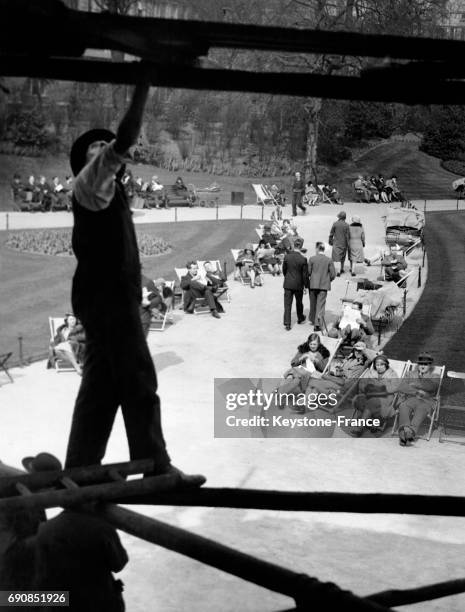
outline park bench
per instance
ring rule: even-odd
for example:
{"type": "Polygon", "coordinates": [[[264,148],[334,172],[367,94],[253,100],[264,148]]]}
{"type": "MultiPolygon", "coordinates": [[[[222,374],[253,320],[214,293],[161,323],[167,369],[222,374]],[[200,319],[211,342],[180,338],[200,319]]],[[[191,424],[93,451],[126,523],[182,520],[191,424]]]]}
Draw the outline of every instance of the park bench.
{"type": "Polygon", "coordinates": [[[180,194],[178,192],[175,185],[164,185],[165,199],[165,207],[171,207],[186,206],[191,207],[194,205],[195,195],[192,191],[189,190],[180,194]]]}

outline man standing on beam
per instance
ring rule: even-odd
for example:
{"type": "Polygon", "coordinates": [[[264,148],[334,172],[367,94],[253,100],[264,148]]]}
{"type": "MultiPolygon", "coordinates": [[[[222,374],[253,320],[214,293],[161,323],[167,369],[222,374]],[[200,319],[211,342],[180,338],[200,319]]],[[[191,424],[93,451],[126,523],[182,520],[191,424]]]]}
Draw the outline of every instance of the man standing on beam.
{"type": "Polygon", "coordinates": [[[75,405],[67,452],[65,467],[99,464],[103,459],[118,407],[122,408],[131,460],[152,458],[155,463],[154,474],[173,474],[178,484],[184,486],[200,486],[207,480],[201,475],[186,475],[172,465],[166,448],[161,425],[160,400],[157,394],[157,377],[141,324],[139,309],[142,297],[139,252],[131,213],[121,181],[129,148],[137,142],[150,85],[146,78],[135,87],[131,103],[118,128],[116,136],[107,129],[93,129],[81,135],[73,144],[70,156],[71,169],[76,177],[72,200],[74,219],[72,246],[78,262],[72,285],[72,304],[74,313],[81,321],[86,331],[86,349],[82,380],[75,405]]]}

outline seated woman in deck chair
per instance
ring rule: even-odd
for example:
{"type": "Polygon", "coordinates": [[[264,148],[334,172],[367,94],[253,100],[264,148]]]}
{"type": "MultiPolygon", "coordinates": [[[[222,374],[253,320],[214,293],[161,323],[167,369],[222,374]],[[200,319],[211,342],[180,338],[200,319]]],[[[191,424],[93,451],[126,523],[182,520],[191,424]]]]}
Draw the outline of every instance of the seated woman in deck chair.
{"type": "Polygon", "coordinates": [[[260,274],[260,268],[257,262],[252,243],[247,245],[239,254],[236,261],[236,271],[243,278],[249,278],[251,288],[258,286],[262,286],[262,282],[260,274]]]}
{"type": "MultiPolygon", "coordinates": [[[[384,355],[378,355],[374,358],[372,366],[367,372],[365,377],[360,379],[359,388],[359,394],[354,399],[354,407],[357,413],[357,418],[361,418],[366,419],[375,418],[380,420],[380,427],[372,427],[372,433],[379,436],[384,430],[384,424],[387,419],[394,415],[393,400],[393,396],[397,391],[399,384],[398,374],[390,367],[388,358],[384,355]]],[[[352,429],[349,433],[355,437],[359,437],[363,435],[365,427],[361,426],[352,429]]]]}
{"type": "Polygon", "coordinates": [[[285,205],[284,190],[280,189],[277,185],[273,184],[270,189],[271,194],[274,199],[276,206],[273,212],[278,220],[282,220],[282,210],[285,205]]]}
{"type": "Polygon", "coordinates": [[[257,249],[255,253],[257,260],[262,267],[265,266],[268,270],[273,276],[280,275],[281,273],[280,261],[275,255],[275,249],[268,243],[263,239],[259,243],[257,249]]]}
{"type": "Polygon", "coordinates": [[[156,288],[159,292],[166,307],[166,312],[168,312],[167,318],[171,321],[173,320],[173,316],[172,312],[174,307],[174,293],[172,288],[167,286],[166,280],[162,277],[156,279],[153,281],[156,288]]]}
{"type": "Polygon", "coordinates": [[[332,361],[329,373],[325,373],[319,378],[311,377],[307,384],[307,393],[323,393],[328,395],[332,392],[342,396],[351,386],[355,379],[359,378],[362,374],[369,366],[375,354],[374,352],[369,350],[363,342],[358,342],[354,347],[351,353],[345,358],[336,358],[332,361]]]}
{"type": "Polygon", "coordinates": [[[79,375],[82,375],[82,364],[85,342],[85,335],[83,327],[77,320],[75,316],[71,314],[67,314],[64,319],[64,323],[57,328],[55,336],[52,343],[52,348],[57,358],[62,359],[69,362],[79,375]]]}
{"type": "Polygon", "coordinates": [[[339,193],[335,187],[331,186],[327,183],[324,183],[322,190],[331,202],[331,203],[338,204],[342,204],[341,198],[339,194],[339,193]]]}
{"type": "MultiPolygon", "coordinates": [[[[311,333],[303,344],[299,345],[296,354],[291,361],[291,368],[302,366],[312,373],[317,372],[323,373],[330,357],[330,351],[322,344],[320,336],[316,333],[311,333]]],[[[285,378],[289,370],[284,375],[285,378]]]]}
{"type": "Polygon", "coordinates": [[[399,442],[401,446],[409,446],[414,442],[419,428],[428,415],[432,415],[435,404],[435,399],[440,383],[440,376],[434,371],[433,358],[429,353],[421,353],[418,357],[417,362],[417,366],[413,368],[402,382],[399,388],[400,395],[398,404],[399,418],[399,442]]]}
{"type": "Polygon", "coordinates": [[[330,357],[330,353],[326,347],[322,344],[320,336],[316,333],[312,333],[308,337],[307,341],[298,346],[297,352],[291,361],[291,367],[283,373],[283,380],[277,388],[278,393],[285,394],[290,394],[305,393],[311,378],[314,377],[321,377],[323,372],[330,357]]]}
{"type": "Polygon", "coordinates": [[[312,182],[313,181],[307,181],[305,188],[305,192],[302,200],[303,204],[311,206],[315,206],[318,200],[318,193],[312,182]]]}

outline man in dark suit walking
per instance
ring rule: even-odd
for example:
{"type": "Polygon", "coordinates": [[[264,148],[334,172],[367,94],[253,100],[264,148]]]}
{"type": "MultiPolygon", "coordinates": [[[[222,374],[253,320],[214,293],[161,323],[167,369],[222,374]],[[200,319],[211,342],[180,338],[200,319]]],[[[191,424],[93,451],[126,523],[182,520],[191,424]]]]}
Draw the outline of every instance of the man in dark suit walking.
{"type": "Polygon", "coordinates": [[[310,312],[309,317],[310,323],[314,325],[314,331],[320,331],[322,322],[324,321],[325,307],[327,293],[331,288],[331,283],[336,276],[334,264],[330,258],[324,255],[325,245],[321,242],[316,242],[316,254],[309,259],[308,266],[309,282],[310,304],[310,312]]]}
{"type": "Polygon", "coordinates": [[[283,262],[284,288],[284,328],[289,331],[291,328],[291,310],[294,297],[296,301],[297,320],[299,324],[305,322],[305,317],[303,313],[303,303],[302,301],[304,288],[308,288],[308,268],[306,259],[299,250],[303,247],[303,239],[297,237],[294,242],[294,246],[292,250],[286,254],[283,262]]]}

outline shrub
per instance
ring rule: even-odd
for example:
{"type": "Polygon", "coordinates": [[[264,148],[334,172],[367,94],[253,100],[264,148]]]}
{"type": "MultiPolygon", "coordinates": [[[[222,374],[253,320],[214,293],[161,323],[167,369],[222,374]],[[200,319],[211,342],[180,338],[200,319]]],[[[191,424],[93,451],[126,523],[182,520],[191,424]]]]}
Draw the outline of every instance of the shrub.
{"type": "Polygon", "coordinates": [[[7,134],[10,140],[20,147],[33,147],[39,149],[44,149],[54,142],[54,138],[46,131],[46,123],[44,118],[41,113],[30,111],[25,112],[14,112],[8,116],[6,123],[7,134]]]}
{"type": "Polygon", "coordinates": [[[446,170],[461,176],[465,176],[465,161],[457,160],[448,160],[444,161],[441,161],[441,166],[446,170]]]}
{"type": "MultiPolygon", "coordinates": [[[[39,231],[23,231],[11,233],[8,238],[6,244],[10,248],[23,252],[57,256],[73,256],[71,244],[71,230],[41,230],[39,231]]],[[[160,255],[170,250],[173,247],[162,238],[156,237],[141,233],[137,235],[140,254],[143,256],[153,256],[160,255]]]]}

